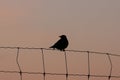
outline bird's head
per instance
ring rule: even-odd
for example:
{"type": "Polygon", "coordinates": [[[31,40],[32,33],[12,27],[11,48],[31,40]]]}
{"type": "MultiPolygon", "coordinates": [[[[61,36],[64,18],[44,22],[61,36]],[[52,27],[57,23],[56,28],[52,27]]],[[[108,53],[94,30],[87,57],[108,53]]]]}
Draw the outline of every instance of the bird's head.
{"type": "Polygon", "coordinates": [[[58,36],[61,38],[66,38],[66,35],[60,35],[62,36],[58,36]]]}

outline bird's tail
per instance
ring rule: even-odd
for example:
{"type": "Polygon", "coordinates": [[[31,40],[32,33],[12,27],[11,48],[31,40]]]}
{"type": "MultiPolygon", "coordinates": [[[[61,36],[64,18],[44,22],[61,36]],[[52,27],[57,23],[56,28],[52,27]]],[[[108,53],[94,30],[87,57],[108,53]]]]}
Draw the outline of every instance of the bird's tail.
{"type": "Polygon", "coordinates": [[[53,48],[53,46],[52,46],[48,48],[53,48]]]}

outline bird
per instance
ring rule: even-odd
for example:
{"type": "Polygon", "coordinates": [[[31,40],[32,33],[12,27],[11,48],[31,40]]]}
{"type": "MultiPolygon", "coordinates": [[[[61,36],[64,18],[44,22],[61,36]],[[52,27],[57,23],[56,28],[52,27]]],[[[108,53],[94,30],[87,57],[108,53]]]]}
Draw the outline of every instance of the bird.
{"type": "Polygon", "coordinates": [[[69,43],[67,38],[66,35],[63,35],[59,36],[60,38],[55,44],[50,47],[51,48],[56,49],[61,51],[65,51],[65,48],[67,48],[69,43]]]}

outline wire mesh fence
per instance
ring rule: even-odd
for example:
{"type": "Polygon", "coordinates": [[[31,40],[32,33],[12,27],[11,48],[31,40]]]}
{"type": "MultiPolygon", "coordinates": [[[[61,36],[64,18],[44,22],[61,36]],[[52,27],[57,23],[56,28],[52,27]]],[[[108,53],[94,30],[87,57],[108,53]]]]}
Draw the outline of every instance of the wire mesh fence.
{"type": "Polygon", "coordinates": [[[120,65],[119,63],[120,59],[120,55],[116,54],[106,53],[89,51],[85,51],[71,50],[61,51],[43,48],[37,48],[19,47],[0,47],[0,80],[102,80],[120,80],[120,68],[119,70],[120,65]]]}

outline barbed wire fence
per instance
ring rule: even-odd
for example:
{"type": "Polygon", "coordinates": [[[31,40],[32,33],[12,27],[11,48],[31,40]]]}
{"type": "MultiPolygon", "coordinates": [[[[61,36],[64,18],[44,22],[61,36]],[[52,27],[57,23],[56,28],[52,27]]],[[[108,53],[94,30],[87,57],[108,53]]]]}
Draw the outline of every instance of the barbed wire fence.
{"type": "MultiPolygon", "coordinates": [[[[58,73],[48,72],[46,71],[46,67],[45,58],[44,51],[48,50],[52,50],[54,49],[40,48],[36,48],[20,47],[0,47],[0,49],[12,49],[16,50],[16,63],[19,70],[20,71],[12,71],[0,70],[0,73],[4,73],[4,74],[8,73],[13,74],[11,73],[15,73],[19,74],[20,80],[23,80],[23,74],[39,74],[43,75],[43,78],[39,80],[47,80],[46,77],[48,75],[60,75],[65,76],[65,80],[69,80],[69,77],[72,76],[83,77],[87,77],[87,79],[85,80],[90,80],[91,76],[92,77],[107,78],[107,80],[114,80],[111,78],[115,78],[120,80],[120,76],[118,75],[112,75],[113,69],[113,62],[111,58],[113,56],[119,57],[120,59],[120,55],[117,54],[105,53],[100,52],[86,51],[70,50],[61,51],[64,53],[65,67],[65,73],[58,73]],[[21,68],[21,64],[19,63],[20,59],[19,61],[20,54],[20,50],[25,50],[25,49],[29,50],[31,49],[36,50],[40,50],[42,54],[41,55],[42,59],[42,63],[41,64],[43,67],[43,72],[27,72],[22,70],[21,68]],[[69,73],[68,59],[67,59],[69,52],[77,53],[78,52],[83,53],[83,52],[87,54],[87,58],[86,62],[87,60],[87,66],[88,64],[87,69],[88,67],[87,72],[86,74],[83,74],[69,73]],[[90,55],[93,54],[98,54],[107,56],[108,62],[110,66],[109,65],[110,70],[109,68],[109,73],[107,75],[91,74],[91,62],[90,55]]],[[[3,62],[4,64],[4,61],[3,62]]],[[[78,62],[79,64],[79,61],[78,62]]]]}

